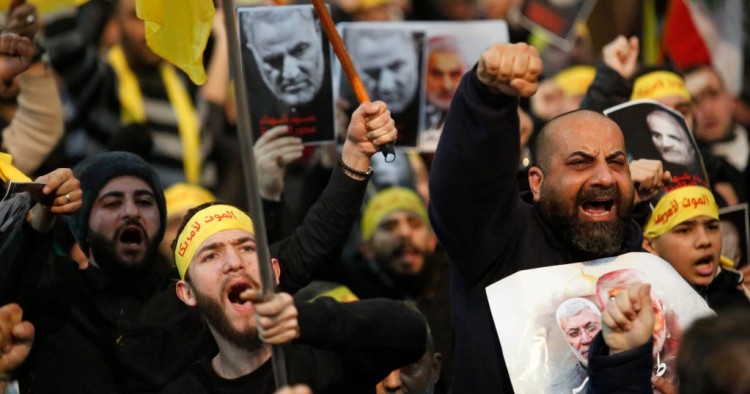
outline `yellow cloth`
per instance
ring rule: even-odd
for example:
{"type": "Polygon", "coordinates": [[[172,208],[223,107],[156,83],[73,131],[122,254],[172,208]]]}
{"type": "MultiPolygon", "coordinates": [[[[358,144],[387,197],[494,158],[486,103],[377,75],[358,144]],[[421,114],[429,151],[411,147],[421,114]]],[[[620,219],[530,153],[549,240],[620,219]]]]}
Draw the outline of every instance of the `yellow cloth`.
{"type": "Polygon", "coordinates": [[[8,183],[9,181],[24,182],[31,182],[31,179],[24,174],[18,169],[12,165],[12,156],[9,154],[0,152],[0,178],[3,182],[8,183]]]}
{"type": "MultiPolygon", "coordinates": [[[[170,64],[162,63],[160,67],[160,72],[167,91],[168,98],[176,114],[183,151],[183,164],[186,180],[190,183],[197,184],[200,179],[200,126],[197,114],[187,89],[179,79],[175,70],[170,64]]],[[[108,59],[118,78],[118,95],[121,105],[121,117],[124,123],[146,123],[146,117],[141,90],[136,76],[129,67],[122,48],[118,46],[113,46],[108,53],[108,59]]]]}
{"type": "MultiPolygon", "coordinates": [[[[66,8],[77,7],[88,2],[90,0],[27,0],[27,3],[35,5],[39,14],[46,14],[66,8]]],[[[12,0],[0,0],[0,10],[6,12],[12,0]]]]}
{"type": "Polygon", "coordinates": [[[381,191],[371,198],[364,211],[361,221],[361,230],[363,239],[368,240],[372,237],[376,229],[385,216],[393,212],[404,210],[417,213],[427,225],[428,221],[427,211],[424,204],[420,197],[411,189],[399,187],[393,187],[381,191]]]}
{"type": "Polygon", "coordinates": [[[178,235],[174,251],[175,261],[180,277],[184,279],[185,275],[192,260],[198,249],[206,239],[213,235],[223,231],[237,229],[247,231],[254,235],[254,226],[252,221],[247,214],[233,206],[221,204],[216,204],[195,213],[189,220],[187,224],[178,235]]]}
{"type": "Polygon", "coordinates": [[[555,83],[561,88],[562,88],[566,96],[571,96],[584,95],[593,81],[595,74],[595,68],[592,66],[580,65],[567,68],[557,74],[554,78],[555,83]]]}
{"type": "Polygon", "coordinates": [[[205,83],[207,78],[203,63],[203,54],[212,29],[215,11],[212,0],[136,0],[136,13],[139,18],[145,21],[145,35],[148,46],[158,55],[177,66],[188,74],[193,82],[199,85],[205,83]]]}
{"type": "Polygon", "coordinates": [[[164,190],[167,213],[167,218],[169,219],[176,214],[183,214],[188,210],[204,203],[216,201],[215,196],[209,191],[197,185],[184,183],[176,183],[164,190]]]}
{"type": "Polygon", "coordinates": [[[636,79],[634,85],[630,100],[647,99],[657,99],[668,96],[679,96],[689,100],[691,99],[690,95],[685,86],[683,78],[673,72],[665,71],[655,71],[641,76],[636,79]]]}
{"type": "Polygon", "coordinates": [[[713,195],[709,189],[701,186],[685,186],[673,190],[661,197],[644,229],[644,235],[651,238],[655,238],[669,231],[677,225],[687,220],[700,216],[707,216],[712,218],[719,219],[718,207],[713,195]]]}

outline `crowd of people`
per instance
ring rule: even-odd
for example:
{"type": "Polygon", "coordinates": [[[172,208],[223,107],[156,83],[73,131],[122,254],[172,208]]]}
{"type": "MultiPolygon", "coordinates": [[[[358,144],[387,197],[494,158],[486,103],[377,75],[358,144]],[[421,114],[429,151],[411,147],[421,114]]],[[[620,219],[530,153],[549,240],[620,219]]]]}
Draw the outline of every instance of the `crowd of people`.
{"type": "MultiPolygon", "coordinates": [[[[229,75],[227,34],[220,0],[205,57],[209,82],[199,87],[149,48],[135,0],[96,0],[44,15],[29,0],[12,0],[0,36],[0,150],[13,158],[0,161],[0,177],[7,186],[32,179],[37,183],[0,201],[0,393],[410,393],[414,394],[513,393],[521,389],[509,366],[515,361],[499,334],[522,322],[495,315],[487,288],[519,273],[640,252],[659,256],[715,313],[678,330],[661,297],[665,289],[637,274],[626,282],[610,273],[570,285],[547,317],[554,327],[543,335],[558,338],[573,362],[544,393],[742,393],[750,388],[750,268],[747,251],[728,251],[728,241],[749,238],[719,215],[724,207],[741,207],[750,198],[750,85],[733,90],[720,66],[700,63],[678,69],[667,55],[659,65],[647,64],[643,48],[651,38],[631,27],[642,7],[599,3],[567,52],[539,40],[539,32],[518,23],[523,2],[504,0],[337,0],[328,2],[337,21],[508,20],[510,42],[495,43],[469,65],[460,56],[460,43],[449,36],[426,37],[403,30],[349,30],[346,44],[355,62],[368,63],[361,76],[373,102],[337,102],[338,143],[308,145],[285,124],[273,126],[255,141],[253,168],[242,168],[234,93],[229,75]],[[399,133],[421,126],[434,133],[435,152],[396,150],[396,162],[384,163],[379,149],[399,141],[399,133]],[[629,130],[604,111],[643,98],[656,107],[639,120],[643,130],[629,130]],[[263,211],[251,218],[242,171],[254,171],[263,211]],[[428,125],[396,121],[401,113],[422,111],[422,99],[428,125]],[[633,152],[628,141],[641,132],[652,156],[633,152]],[[681,341],[674,360],[660,360],[660,350],[681,341]],[[623,21],[605,28],[601,18],[616,9],[623,21]],[[264,229],[269,246],[256,243],[257,229],[264,229]],[[258,250],[268,247],[270,262],[260,261],[258,250]],[[424,66],[424,82],[414,72],[424,66]]],[[[247,93],[267,105],[305,114],[330,92],[322,35],[312,9],[296,7],[287,14],[267,11],[259,20],[240,13],[242,50],[255,64],[262,84],[247,93]]],[[[656,18],[666,15],[673,0],[657,2],[656,18]]]]}

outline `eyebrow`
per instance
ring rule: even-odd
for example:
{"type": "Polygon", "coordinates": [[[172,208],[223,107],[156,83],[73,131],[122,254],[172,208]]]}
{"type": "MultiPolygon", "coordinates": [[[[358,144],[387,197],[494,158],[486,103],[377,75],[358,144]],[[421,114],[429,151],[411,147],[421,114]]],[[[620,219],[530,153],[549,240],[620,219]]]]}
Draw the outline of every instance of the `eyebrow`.
{"type": "MultiPolygon", "coordinates": [[[[113,190],[103,194],[97,200],[101,200],[108,197],[116,197],[121,198],[125,196],[125,192],[118,190],[113,190]]],[[[148,189],[137,189],[133,194],[138,197],[138,196],[142,196],[146,195],[148,196],[155,197],[154,193],[148,189]]]]}
{"type": "MultiPolygon", "coordinates": [[[[229,241],[229,243],[233,246],[241,245],[248,242],[255,242],[255,237],[251,236],[241,236],[243,237],[236,238],[229,241]]],[[[216,250],[220,248],[223,244],[223,242],[213,242],[211,243],[205,244],[199,248],[196,252],[196,254],[203,252],[205,250],[216,250]]]]}

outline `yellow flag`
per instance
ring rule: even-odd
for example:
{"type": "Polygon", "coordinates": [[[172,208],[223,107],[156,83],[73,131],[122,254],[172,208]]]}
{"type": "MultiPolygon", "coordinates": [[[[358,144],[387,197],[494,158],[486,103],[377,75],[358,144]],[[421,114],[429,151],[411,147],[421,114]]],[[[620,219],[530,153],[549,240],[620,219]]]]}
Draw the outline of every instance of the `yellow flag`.
{"type": "Polygon", "coordinates": [[[136,0],[136,12],[138,17],[145,21],[145,35],[148,46],[158,55],[186,72],[193,82],[200,85],[206,82],[206,74],[203,65],[203,54],[212,28],[215,11],[212,0],[136,0]]]}
{"type": "Polygon", "coordinates": [[[12,162],[12,155],[5,153],[0,153],[0,180],[6,183],[10,181],[23,182],[29,182],[32,180],[21,172],[21,171],[11,164],[12,162]]]}
{"type": "MultiPolygon", "coordinates": [[[[27,0],[27,3],[35,5],[39,13],[44,14],[50,13],[64,8],[77,7],[89,1],[90,0],[27,0]]],[[[0,0],[0,9],[4,13],[6,12],[12,0],[0,0]]]]}

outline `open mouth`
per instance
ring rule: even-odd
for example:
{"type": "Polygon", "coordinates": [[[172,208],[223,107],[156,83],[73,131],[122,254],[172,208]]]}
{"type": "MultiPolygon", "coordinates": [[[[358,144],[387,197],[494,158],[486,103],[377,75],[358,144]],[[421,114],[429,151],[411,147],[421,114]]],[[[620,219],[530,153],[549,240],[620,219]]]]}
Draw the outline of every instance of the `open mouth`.
{"type": "Polygon", "coordinates": [[[584,213],[590,216],[595,217],[606,217],[611,213],[614,206],[614,201],[610,199],[604,200],[593,200],[585,201],[581,204],[581,208],[584,213]]]}
{"type": "Polygon", "coordinates": [[[138,245],[142,243],[144,239],[144,234],[141,228],[134,226],[129,226],[121,230],[120,234],[119,241],[124,244],[134,245],[138,245]]]}
{"type": "Polygon", "coordinates": [[[251,287],[248,283],[240,282],[242,283],[237,283],[233,285],[229,288],[228,295],[228,299],[230,303],[243,306],[251,304],[249,300],[241,300],[240,295],[246,290],[251,289],[251,287]]]}
{"type": "Polygon", "coordinates": [[[694,265],[699,275],[706,276],[713,275],[714,271],[714,260],[712,256],[708,255],[696,261],[694,265]]]}

